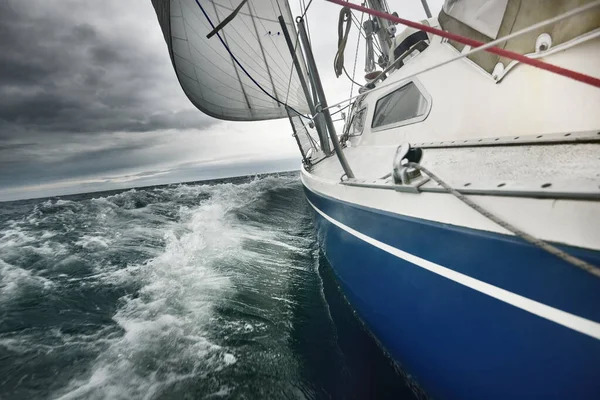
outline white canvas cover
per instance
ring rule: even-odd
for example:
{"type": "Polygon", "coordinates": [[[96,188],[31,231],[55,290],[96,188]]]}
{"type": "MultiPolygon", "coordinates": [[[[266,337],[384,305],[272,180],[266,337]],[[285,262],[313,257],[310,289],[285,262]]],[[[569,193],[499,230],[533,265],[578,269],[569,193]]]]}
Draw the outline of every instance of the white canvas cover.
{"type": "Polygon", "coordinates": [[[443,8],[444,12],[459,21],[487,36],[493,39],[496,39],[500,27],[508,4],[508,0],[446,0],[443,8]]]}
{"type": "MultiPolygon", "coordinates": [[[[295,44],[296,30],[287,0],[249,0],[226,26],[209,39],[205,36],[214,29],[209,20],[216,26],[234,11],[242,0],[151,0],[155,9],[166,40],[177,76],[185,93],[194,105],[206,114],[220,119],[245,121],[273,119],[287,117],[286,108],[263,92],[244,70],[270,95],[302,113],[310,112],[295,69],[291,74],[293,62],[277,17],[281,14],[295,44]],[[223,44],[222,39],[240,64],[236,63],[223,44]]],[[[301,65],[305,65],[301,53],[298,48],[301,65]]]]}

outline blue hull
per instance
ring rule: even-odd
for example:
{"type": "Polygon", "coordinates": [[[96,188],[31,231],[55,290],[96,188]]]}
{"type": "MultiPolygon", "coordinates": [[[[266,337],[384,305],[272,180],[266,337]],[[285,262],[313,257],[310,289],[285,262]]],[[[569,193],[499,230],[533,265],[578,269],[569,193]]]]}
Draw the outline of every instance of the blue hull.
{"type": "MultiPolygon", "coordinates": [[[[565,398],[600,399],[600,332],[597,323],[600,319],[600,280],[517,238],[411,218],[354,205],[313,193],[306,188],[306,196],[314,208],[319,240],[346,296],[358,314],[386,350],[420,385],[431,397],[449,399],[565,398]],[[409,255],[404,258],[390,252],[389,246],[409,255]],[[362,236],[383,244],[378,247],[362,236]],[[422,261],[410,263],[410,255],[422,261]],[[437,269],[427,270],[428,262],[437,269]]],[[[564,247],[567,252],[600,266],[600,252],[564,247]]]]}

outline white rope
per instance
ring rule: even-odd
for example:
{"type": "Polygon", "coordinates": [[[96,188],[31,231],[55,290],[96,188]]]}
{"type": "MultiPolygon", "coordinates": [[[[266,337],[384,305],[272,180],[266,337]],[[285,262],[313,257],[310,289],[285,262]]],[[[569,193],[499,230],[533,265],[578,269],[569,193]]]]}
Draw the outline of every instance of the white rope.
{"type": "Polygon", "coordinates": [[[426,168],[417,163],[409,162],[408,165],[423,172],[447,191],[464,203],[479,213],[497,224],[507,230],[526,241],[550,253],[572,265],[600,278],[600,269],[578,258],[573,256],[550,244],[523,231],[494,214],[486,210],[450,186],[440,178],[426,168]]]}
{"type": "MultiPolygon", "coordinates": [[[[443,66],[455,61],[465,58],[507,41],[551,24],[564,20],[592,9],[596,7],[600,6],[600,0],[596,1],[574,9],[556,17],[548,19],[503,37],[490,42],[484,45],[478,47],[468,52],[455,57],[443,62],[424,69],[415,73],[402,78],[401,80],[388,83],[384,85],[377,86],[369,91],[369,93],[394,85],[396,85],[443,66]]],[[[329,106],[326,108],[332,108],[359,97],[364,94],[359,94],[329,106]]]]}

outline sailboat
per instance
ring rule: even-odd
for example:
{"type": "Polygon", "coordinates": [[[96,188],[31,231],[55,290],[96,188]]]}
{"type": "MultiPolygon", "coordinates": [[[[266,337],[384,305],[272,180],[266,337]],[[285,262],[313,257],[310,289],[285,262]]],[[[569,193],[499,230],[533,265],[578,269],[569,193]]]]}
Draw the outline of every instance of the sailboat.
{"type": "MultiPolygon", "coordinates": [[[[314,215],[319,242],[336,275],[340,287],[358,317],[419,393],[434,398],[561,398],[600,399],[600,177],[600,1],[447,0],[438,16],[431,16],[426,0],[421,0],[428,18],[422,21],[406,21],[383,0],[367,0],[365,5],[339,0],[327,0],[343,7],[339,25],[349,24],[355,11],[365,18],[359,26],[366,47],[365,79],[356,95],[339,103],[348,105],[344,128],[338,133],[332,118],[338,104],[328,105],[315,62],[304,13],[294,18],[287,0],[152,0],[178,79],[191,102],[204,113],[225,120],[249,121],[289,118],[302,157],[301,180],[314,215]]],[[[331,57],[343,50],[344,34],[342,29],[339,49],[332,49],[331,57]]]]}

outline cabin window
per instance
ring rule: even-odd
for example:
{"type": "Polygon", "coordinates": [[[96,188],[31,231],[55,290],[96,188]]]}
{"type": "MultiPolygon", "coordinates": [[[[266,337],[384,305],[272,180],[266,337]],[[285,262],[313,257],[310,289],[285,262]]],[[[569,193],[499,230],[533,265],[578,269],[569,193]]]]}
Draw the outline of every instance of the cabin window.
{"type": "Polygon", "coordinates": [[[366,107],[354,113],[347,129],[347,136],[358,136],[362,134],[364,128],[366,116],[366,107]]]}
{"type": "Polygon", "coordinates": [[[422,92],[413,81],[393,91],[379,99],[376,104],[372,122],[372,128],[386,129],[421,121],[425,118],[429,110],[429,102],[422,92]]]}

